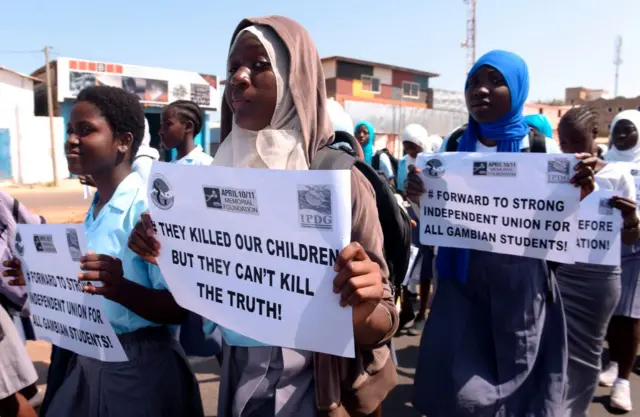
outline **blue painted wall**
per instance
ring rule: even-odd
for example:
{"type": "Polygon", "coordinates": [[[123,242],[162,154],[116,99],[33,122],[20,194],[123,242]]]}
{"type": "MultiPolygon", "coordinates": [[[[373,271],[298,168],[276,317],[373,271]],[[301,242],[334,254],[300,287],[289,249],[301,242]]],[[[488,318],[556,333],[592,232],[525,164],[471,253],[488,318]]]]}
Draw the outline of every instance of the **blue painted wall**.
{"type": "Polygon", "coordinates": [[[9,129],[0,129],[0,180],[12,180],[12,172],[11,149],[11,139],[9,129]]]}

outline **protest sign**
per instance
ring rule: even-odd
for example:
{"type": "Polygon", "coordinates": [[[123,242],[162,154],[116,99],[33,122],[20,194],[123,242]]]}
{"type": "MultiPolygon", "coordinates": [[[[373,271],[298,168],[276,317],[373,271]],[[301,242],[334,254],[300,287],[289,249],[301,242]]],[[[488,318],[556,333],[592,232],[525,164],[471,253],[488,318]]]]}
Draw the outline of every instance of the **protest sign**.
{"type": "Polygon", "coordinates": [[[445,153],[440,154],[420,154],[417,163],[421,169],[426,191],[421,198],[421,209],[420,222],[422,244],[487,251],[550,260],[565,263],[573,263],[573,256],[577,234],[577,215],[581,190],[569,183],[578,160],[573,155],[514,153],[445,153]]]}
{"type": "Polygon", "coordinates": [[[173,295],[180,305],[205,317],[226,328],[266,344],[314,351],[349,357],[354,357],[352,309],[339,306],[339,294],[333,294],[334,266],[339,253],[350,241],[351,227],[350,171],[296,171],[245,169],[154,163],[149,182],[149,204],[156,236],[161,246],[158,264],[173,295]]]}
{"type": "Polygon", "coordinates": [[[52,224],[36,225],[18,224],[13,251],[21,260],[28,291],[29,307],[36,337],[81,355],[109,362],[120,362],[128,360],[119,340],[102,308],[103,297],[82,292],[84,284],[77,277],[80,272],[80,257],[87,252],[84,225],[58,225],[52,224]]]}
{"type": "Polygon", "coordinates": [[[578,226],[577,249],[575,253],[575,262],[605,265],[621,265],[621,252],[620,235],[622,224],[621,212],[613,207],[611,198],[616,194],[612,191],[599,189],[594,191],[581,202],[578,220],[578,226]]]}
{"type": "Polygon", "coordinates": [[[608,162],[614,165],[621,168],[630,173],[634,180],[636,192],[636,198],[640,197],[640,164],[636,163],[628,162],[608,162]]]}

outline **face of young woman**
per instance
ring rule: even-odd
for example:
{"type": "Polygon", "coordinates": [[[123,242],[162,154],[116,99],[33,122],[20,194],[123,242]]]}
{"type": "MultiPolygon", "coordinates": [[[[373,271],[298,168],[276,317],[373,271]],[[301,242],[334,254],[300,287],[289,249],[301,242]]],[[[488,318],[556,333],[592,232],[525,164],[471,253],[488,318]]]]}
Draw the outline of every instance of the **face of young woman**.
{"type": "Polygon", "coordinates": [[[65,146],[65,150],[69,171],[75,175],[95,175],[113,168],[120,158],[130,158],[130,149],[132,141],[132,134],[120,134],[114,137],[114,133],[108,123],[97,107],[87,101],[80,101],[73,105],[67,130],[68,137],[65,146]]]}
{"type": "Polygon", "coordinates": [[[356,132],[355,137],[361,146],[365,146],[368,143],[370,135],[368,130],[366,126],[364,125],[360,125],[356,132]]]}
{"type": "Polygon", "coordinates": [[[244,32],[237,41],[234,49],[229,57],[227,66],[229,82],[225,90],[225,99],[235,117],[235,123],[240,127],[247,130],[258,131],[267,127],[271,122],[275,110],[277,99],[277,85],[274,71],[266,50],[260,41],[252,33],[244,32]]]}
{"type": "Polygon", "coordinates": [[[403,144],[404,153],[409,155],[410,157],[415,158],[417,157],[418,153],[422,152],[422,149],[412,142],[407,142],[406,140],[403,144]]]}
{"type": "Polygon", "coordinates": [[[638,127],[634,125],[631,121],[627,120],[619,120],[615,125],[612,134],[612,140],[613,144],[617,149],[622,151],[627,150],[633,148],[637,144],[639,135],[638,131],[638,127]]]}
{"type": "MultiPolygon", "coordinates": [[[[588,127],[578,128],[561,123],[558,125],[559,144],[563,153],[584,153],[597,154],[597,145],[596,147],[594,132],[590,131],[588,127]]],[[[592,129],[597,132],[596,128],[592,129]]]]}
{"type": "Polygon", "coordinates": [[[465,95],[467,107],[469,112],[475,121],[479,123],[490,123],[495,121],[509,112],[511,108],[511,95],[505,79],[499,71],[492,67],[486,66],[481,66],[470,78],[465,89],[465,95]]]}
{"type": "Polygon", "coordinates": [[[184,141],[188,128],[187,123],[183,123],[177,116],[175,110],[170,107],[166,107],[161,114],[161,127],[159,133],[160,139],[165,149],[175,149],[184,141]]]}

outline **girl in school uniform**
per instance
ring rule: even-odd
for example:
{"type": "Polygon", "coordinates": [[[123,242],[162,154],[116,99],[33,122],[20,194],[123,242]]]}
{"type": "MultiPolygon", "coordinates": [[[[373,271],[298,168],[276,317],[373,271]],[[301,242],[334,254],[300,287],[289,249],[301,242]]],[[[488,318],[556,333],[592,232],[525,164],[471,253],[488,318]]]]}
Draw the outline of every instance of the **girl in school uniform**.
{"type": "MultiPolygon", "coordinates": [[[[620,265],[612,266],[577,263],[558,265],[555,272],[563,302],[567,323],[569,355],[568,370],[568,386],[566,402],[566,417],[586,417],[595,390],[597,386],[601,367],[601,358],[607,326],[620,297],[621,283],[620,278],[621,272],[620,265]]],[[[633,178],[629,172],[613,164],[600,164],[604,167],[596,167],[596,188],[615,191],[618,195],[611,201],[623,216],[622,242],[626,244],[634,244],[640,235],[636,203],[636,193],[633,178]]],[[[588,153],[597,156],[597,148],[595,141],[598,130],[596,113],[586,107],[578,107],[568,111],[561,119],[558,128],[561,149],[565,153],[588,153]]],[[[593,197],[588,195],[585,200],[593,197]]]]}
{"type": "Polygon", "coordinates": [[[164,148],[168,150],[176,149],[177,153],[177,163],[195,165],[210,165],[213,159],[210,155],[206,154],[200,145],[196,145],[194,139],[200,132],[203,126],[202,116],[202,112],[200,108],[195,102],[184,100],[178,100],[171,103],[163,109],[161,116],[161,121],[160,138],[164,148]]]}
{"type": "MultiPolygon", "coordinates": [[[[622,246],[622,270],[621,283],[622,287],[620,299],[608,328],[607,338],[611,360],[600,376],[601,385],[612,387],[610,403],[612,407],[626,411],[632,411],[629,377],[633,369],[640,340],[640,242],[622,246]]],[[[605,160],[611,162],[619,162],[640,163],[640,144],[639,140],[640,122],[640,112],[636,110],[627,110],[618,114],[611,123],[610,149],[605,155],[605,160]]]]}
{"type": "Polygon", "coordinates": [[[175,303],[157,266],[148,264],[127,248],[127,239],[141,213],[147,209],[146,186],[138,174],[132,172],[132,160],[141,142],[144,130],[144,115],[137,97],[119,88],[101,86],[88,88],[80,92],[72,109],[67,131],[66,151],[69,170],[76,175],[90,175],[98,187],[85,220],[87,244],[90,252],[81,259],[82,272],[78,278],[87,283],[83,291],[104,297],[103,308],[128,357],[128,362],[105,362],[76,354],[68,374],[52,401],[46,416],[57,417],[86,416],[96,417],[204,416],[197,382],[182,351],[167,324],[179,324],[186,318],[186,312],[175,303]],[[90,285],[99,281],[101,286],[90,285]]]}
{"type": "MultiPolygon", "coordinates": [[[[334,281],[335,291],[345,305],[353,306],[353,322],[356,345],[356,359],[349,359],[299,350],[266,346],[223,328],[224,345],[218,416],[223,417],[296,417],[329,416],[334,417],[380,415],[381,402],[396,384],[396,374],[387,344],[397,328],[397,318],[382,250],[383,237],[371,184],[354,168],[351,172],[352,208],[352,242],[339,255],[339,271],[334,281]]],[[[319,56],[309,34],[298,23],[279,16],[243,20],[234,33],[228,61],[228,82],[222,106],[221,135],[224,139],[213,163],[218,166],[306,170],[319,149],[332,141],[334,132],[326,111],[325,83],[319,56]]],[[[129,245],[145,257],[157,256],[157,243],[147,225],[140,223],[129,245]]]]}
{"type": "MultiPolygon", "coordinates": [[[[544,260],[495,253],[439,247],[437,257],[438,287],[422,338],[416,371],[413,404],[420,411],[430,417],[473,417],[477,416],[530,417],[561,417],[566,383],[567,352],[565,320],[556,284],[544,260]]],[[[528,146],[529,127],[523,119],[522,110],[528,94],[529,76],[526,64],[518,55],[503,51],[492,51],[480,58],[469,73],[465,87],[466,102],[470,115],[468,125],[458,143],[458,150],[465,152],[519,152],[528,146]]],[[[581,186],[585,194],[593,189],[593,161],[582,161],[572,181],[581,186]]],[[[414,200],[424,192],[424,186],[413,170],[408,179],[407,195],[414,200]]]]}

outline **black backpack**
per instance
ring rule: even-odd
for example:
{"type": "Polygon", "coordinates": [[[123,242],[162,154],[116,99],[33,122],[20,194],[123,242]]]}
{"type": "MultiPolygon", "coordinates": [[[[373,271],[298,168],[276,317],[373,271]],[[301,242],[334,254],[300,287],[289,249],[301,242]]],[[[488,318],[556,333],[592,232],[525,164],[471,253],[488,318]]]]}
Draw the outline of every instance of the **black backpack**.
{"type": "Polygon", "coordinates": [[[393,172],[394,178],[397,178],[398,166],[398,161],[386,148],[376,152],[372,158],[372,162],[371,164],[376,171],[380,171],[380,157],[383,153],[387,155],[391,163],[393,172]]]}
{"type": "MultiPolygon", "coordinates": [[[[520,150],[523,152],[542,153],[546,153],[546,138],[537,129],[531,128],[529,132],[529,141],[530,147],[520,150]]],[[[446,144],[446,152],[456,152],[458,147],[458,140],[462,135],[467,127],[467,125],[465,124],[450,134],[446,144]]]]}
{"type": "Polygon", "coordinates": [[[356,157],[341,146],[342,139],[336,143],[335,139],[333,143],[318,150],[311,164],[311,170],[334,170],[343,169],[348,170],[355,166],[367,179],[374,189],[379,217],[384,237],[384,255],[390,272],[389,280],[393,287],[400,286],[408,269],[411,243],[411,220],[408,214],[400,208],[391,187],[372,167],[356,157]]]}

